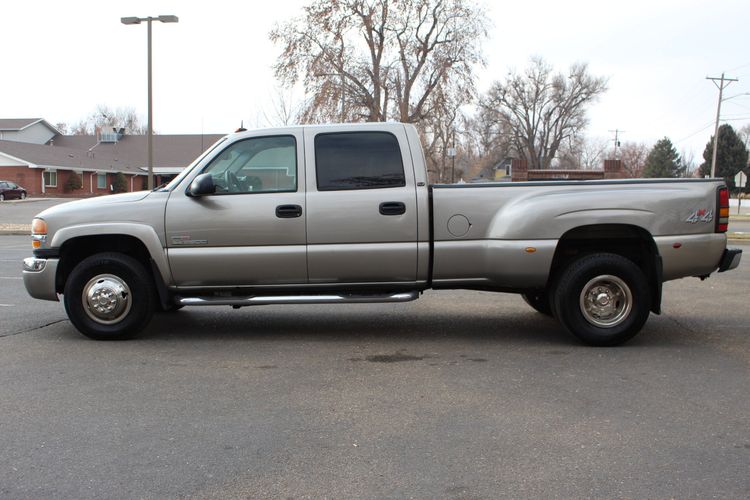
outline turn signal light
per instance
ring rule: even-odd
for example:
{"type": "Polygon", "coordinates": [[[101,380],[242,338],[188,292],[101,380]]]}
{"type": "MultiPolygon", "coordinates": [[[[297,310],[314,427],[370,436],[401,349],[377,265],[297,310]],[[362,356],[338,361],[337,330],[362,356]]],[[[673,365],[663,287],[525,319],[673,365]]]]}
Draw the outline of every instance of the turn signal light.
{"type": "Polygon", "coordinates": [[[718,216],[716,220],[716,232],[721,233],[727,232],[728,228],[729,214],[729,192],[726,186],[718,187],[717,195],[718,201],[718,216]]]}

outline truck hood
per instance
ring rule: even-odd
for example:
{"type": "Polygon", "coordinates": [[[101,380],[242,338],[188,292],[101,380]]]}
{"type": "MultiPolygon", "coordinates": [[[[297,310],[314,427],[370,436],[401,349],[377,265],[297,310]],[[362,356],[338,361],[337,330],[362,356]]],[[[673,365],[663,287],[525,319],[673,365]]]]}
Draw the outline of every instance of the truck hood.
{"type": "Polygon", "coordinates": [[[87,211],[115,204],[132,203],[140,201],[147,197],[152,192],[148,191],[141,191],[137,192],[101,196],[73,201],[50,207],[35,216],[44,219],[50,216],[58,216],[70,212],[87,211]]]}

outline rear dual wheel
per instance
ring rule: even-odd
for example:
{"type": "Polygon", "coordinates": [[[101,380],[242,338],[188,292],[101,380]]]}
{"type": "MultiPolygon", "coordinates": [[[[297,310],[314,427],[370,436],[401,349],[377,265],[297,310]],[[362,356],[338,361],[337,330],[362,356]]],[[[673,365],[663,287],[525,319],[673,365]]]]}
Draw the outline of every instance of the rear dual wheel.
{"type": "Polygon", "coordinates": [[[637,334],[641,329],[649,316],[651,301],[651,295],[646,276],[636,264],[620,255],[604,253],[585,256],[571,263],[560,275],[553,294],[552,307],[556,317],[565,329],[587,344],[595,346],[612,346],[622,344],[637,334]]]}

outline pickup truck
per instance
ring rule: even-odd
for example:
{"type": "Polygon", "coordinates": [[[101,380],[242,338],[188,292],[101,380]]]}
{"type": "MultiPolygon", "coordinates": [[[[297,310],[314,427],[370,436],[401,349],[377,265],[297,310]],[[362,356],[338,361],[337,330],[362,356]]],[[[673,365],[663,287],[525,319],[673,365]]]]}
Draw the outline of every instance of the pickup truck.
{"type": "Polygon", "coordinates": [[[556,318],[567,331],[589,345],[609,346],[623,343],[640,331],[651,312],[659,314],[663,281],[692,276],[703,278],[738,266],[742,250],[727,249],[728,192],[723,180],[712,179],[527,182],[466,185],[429,185],[418,133],[415,127],[400,122],[304,126],[240,132],[221,139],[170,183],[151,192],[126,193],[68,203],[44,210],[32,222],[33,257],[24,260],[23,277],[28,294],[38,299],[63,300],[70,321],[82,334],[95,339],[129,339],[147,326],[155,310],[174,310],[184,306],[228,305],[234,307],[273,304],[400,302],[415,300],[426,289],[467,289],[521,294],[532,308],[556,318]]]}

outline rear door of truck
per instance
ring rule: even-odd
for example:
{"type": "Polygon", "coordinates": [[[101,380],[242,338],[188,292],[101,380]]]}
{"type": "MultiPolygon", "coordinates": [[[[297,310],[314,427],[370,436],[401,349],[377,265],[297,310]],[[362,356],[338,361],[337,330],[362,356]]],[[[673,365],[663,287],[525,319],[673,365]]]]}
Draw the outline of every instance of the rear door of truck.
{"type": "Polygon", "coordinates": [[[399,284],[414,283],[417,278],[417,206],[416,187],[407,138],[403,127],[392,127],[374,124],[370,126],[333,126],[305,128],[305,138],[307,189],[307,256],[309,284],[345,283],[390,283],[399,284]]]}

